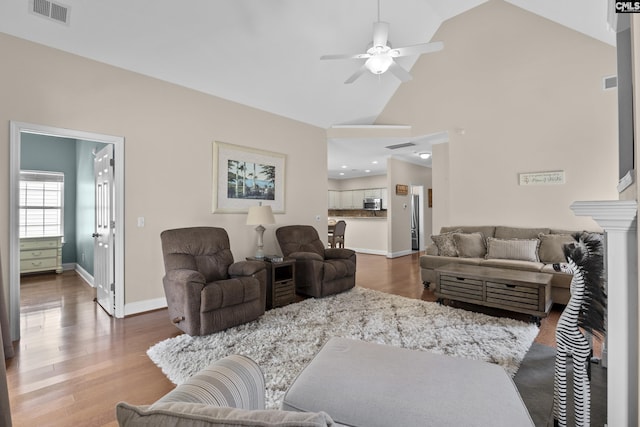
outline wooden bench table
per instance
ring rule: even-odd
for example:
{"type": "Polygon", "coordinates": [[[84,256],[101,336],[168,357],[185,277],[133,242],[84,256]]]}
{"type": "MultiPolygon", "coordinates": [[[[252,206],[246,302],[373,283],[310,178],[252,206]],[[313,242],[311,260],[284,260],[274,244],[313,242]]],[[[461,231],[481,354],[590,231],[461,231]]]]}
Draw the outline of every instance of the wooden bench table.
{"type": "Polygon", "coordinates": [[[445,299],[464,302],[527,314],[531,315],[539,326],[541,316],[546,318],[552,306],[551,293],[552,274],[511,269],[459,264],[447,264],[435,270],[436,274],[436,285],[435,294],[440,303],[445,299]]]}

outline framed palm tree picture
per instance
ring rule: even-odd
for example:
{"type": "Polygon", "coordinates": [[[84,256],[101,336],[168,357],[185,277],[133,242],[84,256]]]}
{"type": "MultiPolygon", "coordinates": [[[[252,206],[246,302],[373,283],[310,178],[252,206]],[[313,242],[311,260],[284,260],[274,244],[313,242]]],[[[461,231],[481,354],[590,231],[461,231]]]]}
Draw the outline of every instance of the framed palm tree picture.
{"type": "Polygon", "coordinates": [[[215,141],[213,145],[213,213],[246,213],[249,207],[259,204],[270,205],[274,213],[285,213],[285,171],[286,155],[268,151],[215,141]]]}

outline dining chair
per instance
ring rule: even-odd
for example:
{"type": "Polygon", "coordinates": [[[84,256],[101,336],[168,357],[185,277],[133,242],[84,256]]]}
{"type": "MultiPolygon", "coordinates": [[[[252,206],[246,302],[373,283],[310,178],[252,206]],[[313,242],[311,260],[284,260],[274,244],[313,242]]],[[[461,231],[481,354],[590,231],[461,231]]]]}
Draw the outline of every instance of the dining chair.
{"type": "Polygon", "coordinates": [[[335,225],[333,233],[328,236],[328,241],[331,248],[339,247],[340,248],[344,248],[345,232],[346,226],[346,222],[343,220],[339,220],[335,225]]]}

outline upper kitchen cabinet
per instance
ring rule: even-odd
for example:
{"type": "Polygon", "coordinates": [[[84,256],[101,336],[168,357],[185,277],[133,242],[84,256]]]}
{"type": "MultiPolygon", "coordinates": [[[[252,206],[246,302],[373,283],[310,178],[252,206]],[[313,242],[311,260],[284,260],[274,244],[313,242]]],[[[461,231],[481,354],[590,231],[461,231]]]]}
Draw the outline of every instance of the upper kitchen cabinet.
{"type": "Polygon", "coordinates": [[[329,209],[363,209],[363,200],[366,198],[382,199],[382,209],[386,209],[387,203],[386,197],[388,193],[386,188],[370,188],[366,189],[342,190],[328,190],[328,205],[329,209]]]}

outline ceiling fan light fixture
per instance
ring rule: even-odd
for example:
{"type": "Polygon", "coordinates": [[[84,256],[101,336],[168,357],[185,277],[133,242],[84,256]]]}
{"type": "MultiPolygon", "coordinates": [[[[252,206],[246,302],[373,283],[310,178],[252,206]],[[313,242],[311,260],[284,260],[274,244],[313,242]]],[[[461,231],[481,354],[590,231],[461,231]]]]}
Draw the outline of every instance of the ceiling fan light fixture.
{"type": "Polygon", "coordinates": [[[368,70],[374,74],[382,74],[387,71],[393,62],[392,58],[386,54],[378,54],[373,56],[372,56],[366,61],[365,66],[368,70]]]}

